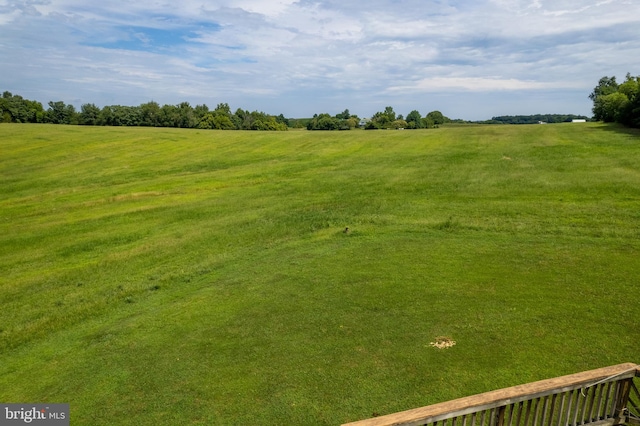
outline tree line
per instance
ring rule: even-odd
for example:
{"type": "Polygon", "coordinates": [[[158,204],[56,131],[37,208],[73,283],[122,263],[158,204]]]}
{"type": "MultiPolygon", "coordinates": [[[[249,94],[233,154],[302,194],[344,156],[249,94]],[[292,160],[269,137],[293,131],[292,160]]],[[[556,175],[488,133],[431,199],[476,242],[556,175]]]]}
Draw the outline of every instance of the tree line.
{"type": "Polygon", "coordinates": [[[570,122],[575,119],[582,119],[589,120],[587,116],[568,114],[536,114],[532,115],[498,116],[492,118],[491,120],[483,121],[482,124],[524,124],[555,123],[570,122]]]}
{"type": "Polygon", "coordinates": [[[306,127],[309,130],[347,130],[362,126],[365,130],[382,129],[409,129],[432,128],[451,121],[439,111],[433,111],[429,113],[424,117],[416,110],[411,111],[405,118],[402,114],[397,115],[391,106],[387,106],[384,111],[378,111],[370,118],[361,119],[356,115],[351,115],[348,109],[334,116],[327,113],[315,114],[312,119],[308,120],[306,127]]]}
{"type": "Polygon", "coordinates": [[[287,130],[289,125],[288,120],[282,114],[274,116],[258,111],[247,111],[239,108],[233,113],[227,103],[220,103],[212,111],[205,104],[192,107],[187,101],[176,105],[160,105],[153,101],[136,106],[111,105],[100,108],[90,103],[82,105],[79,112],[73,105],[67,105],[62,101],[48,102],[49,109],[45,110],[40,102],[30,101],[5,90],[0,100],[0,121],[20,123],[40,123],[107,126],[138,126],[238,130],[287,130]]]}
{"type": "Polygon", "coordinates": [[[589,97],[593,102],[593,109],[594,119],[598,121],[611,122],[615,122],[632,127],[640,128],[640,76],[633,77],[628,72],[624,82],[620,84],[616,81],[616,77],[602,77],[589,97]]]}
{"type": "MultiPolygon", "coordinates": [[[[49,101],[46,111],[40,102],[29,100],[5,90],[0,99],[0,122],[69,124],[109,126],[136,126],[239,130],[286,130],[290,127],[305,127],[309,130],[347,130],[359,127],[366,129],[410,129],[433,128],[445,123],[463,121],[449,119],[439,111],[431,111],[424,117],[415,109],[405,116],[396,113],[390,105],[370,118],[360,118],[346,110],[333,116],[327,113],[316,114],[310,119],[287,119],[282,114],[275,116],[261,112],[238,109],[233,113],[227,103],[220,103],[212,111],[204,104],[193,107],[186,101],[176,105],[160,105],[153,101],[136,106],[111,105],[100,108],[91,103],[83,104],[78,112],[73,105],[68,105],[61,101],[49,101]]],[[[589,97],[593,102],[593,121],[617,122],[627,126],[640,127],[640,76],[634,77],[627,73],[625,81],[619,85],[615,77],[602,77],[589,97]]],[[[538,115],[500,116],[478,123],[528,124],[541,122],[554,123],[588,118],[584,116],[568,114],[536,114],[538,115]]]]}

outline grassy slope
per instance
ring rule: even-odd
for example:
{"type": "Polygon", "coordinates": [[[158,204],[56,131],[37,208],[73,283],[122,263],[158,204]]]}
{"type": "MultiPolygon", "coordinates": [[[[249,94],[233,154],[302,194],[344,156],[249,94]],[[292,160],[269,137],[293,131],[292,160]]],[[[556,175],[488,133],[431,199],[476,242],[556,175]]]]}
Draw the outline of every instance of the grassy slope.
{"type": "Polygon", "coordinates": [[[627,361],[640,362],[640,325],[635,304],[640,266],[640,135],[597,124],[564,125],[463,127],[423,131],[295,132],[276,133],[17,125],[0,125],[0,402],[70,402],[73,424],[332,424],[397,411],[497,388],[627,361]],[[444,351],[428,345],[441,334],[452,337],[458,345],[444,351]]]}

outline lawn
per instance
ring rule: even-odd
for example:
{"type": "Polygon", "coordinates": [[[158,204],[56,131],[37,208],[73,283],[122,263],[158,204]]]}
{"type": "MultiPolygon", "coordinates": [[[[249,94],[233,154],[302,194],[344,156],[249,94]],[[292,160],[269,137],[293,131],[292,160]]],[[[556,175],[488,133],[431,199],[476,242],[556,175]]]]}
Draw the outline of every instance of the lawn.
{"type": "Polygon", "coordinates": [[[640,318],[637,305],[640,276],[640,133],[597,123],[445,127],[417,131],[258,132],[1,124],[0,135],[0,402],[69,402],[73,425],[243,424],[330,425],[403,410],[499,388],[624,362],[640,362],[640,318]],[[442,350],[429,344],[444,335],[456,345],[442,350]]]}

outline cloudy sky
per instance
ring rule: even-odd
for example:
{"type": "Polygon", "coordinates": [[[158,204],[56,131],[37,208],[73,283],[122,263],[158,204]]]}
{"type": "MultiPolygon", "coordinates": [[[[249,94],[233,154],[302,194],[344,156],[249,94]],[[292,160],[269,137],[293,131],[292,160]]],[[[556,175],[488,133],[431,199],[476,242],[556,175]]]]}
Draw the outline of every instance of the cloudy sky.
{"type": "Polygon", "coordinates": [[[153,100],[163,105],[187,101],[193,105],[227,103],[232,107],[306,118],[322,111],[334,115],[346,108],[364,118],[389,106],[404,116],[415,108],[423,114],[438,109],[451,118],[479,120],[498,115],[549,113],[592,114],[588,95],[601,77],[615,75],[622,81],[627,72],[640,75],[640,0],[316,0],[156,0],[0,0],[0,88],[43,103],[60,100],[75,105],[137,105],[153,100]]]}

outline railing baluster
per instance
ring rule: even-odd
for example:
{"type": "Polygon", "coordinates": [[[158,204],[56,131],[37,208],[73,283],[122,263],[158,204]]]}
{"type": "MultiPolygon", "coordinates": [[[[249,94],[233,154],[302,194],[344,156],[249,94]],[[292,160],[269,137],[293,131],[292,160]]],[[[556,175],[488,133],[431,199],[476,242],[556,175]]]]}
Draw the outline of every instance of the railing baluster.
{"type": "Polygon", "coordinates": [[[556,412],[556,400],[558,396],[558,394],[553,394],[551,398],[551,402],[549,414],[549,420],[547,424],[550,426],[553,426],[556,412]]]}
{"type": "Polygon", "coordinates": [[[539,420],[538,421],[539,417],[540,410],[542,403],[543,403],[542,398],[538,398],[536,402],[536,407],[534,416],[533,421],[533,426],[537,426],[540,425],[539,420]]]}
{"type": "Polygon", "coordinates": [[[571,421],[571,417],[573,405],[574,405],[573,402],[575,398],[575,390],[573,391],[569,391],[569,399],[567,413],[566,421],[565,425],[568,426],[573,426],[573,424],[571,421]]]}
{"type": "Polygon", "coordinates": [[[524,405],[524,401],[522,401],[518,404],[517,415],[515,426],[521,426],[522,410],[523,412],[524,405]]]}
{"type": "Polygon", "coordinates": [[[611,392],[610,405],[608,414],[609,418],[613,418],[615,414],[615,410],[616,402],[618,397],[619,389],[619,383],[617,382],[611,382],[611,388],[612,388],[611,392]]]}
{"type": "Polygon", "coordinates": [[[508,425],[506,426],[513,426],[513,411],[515,404],[510,404],[503,410],[505,411],[504,415],[505,419],[504,423],[508,425]],[[509,413],[509,419],[507,422],[507,410],[509,413]]]}
{"type": "Polygon", "coordinates": [[[580,423],[580,414],[584,400],[583,394],[583,390],[582,389],[578,389],[577,391],[576,389],[576,400],[574,416],[574,426],[578,426],[580,423]]]}
{"type": "Polygon", "coordinates": [[[535,404],[536,400],[531,398],[527,404],[527,411],[525,412],[524,419],[524,425],[522,426],[529,426],[529,416],[531,416],[531,407],[536,405],[535,404]]]}
{"type": "Polygon", "coordinates": [[[581,415],[581,420],[580,424],[584,425],[585,423],[587,410],[589,399],[590,392],[590,388],[588,388],[584,390],[584,398],[582,406],[581,415]]]}
{"type": "Polygon", "coordinates": [[[578,416],[580,412],[581,403],[582,399],[582,391],[583,390],[579,389],[574,392],[576,393],[575,408],[574,417],[572,425],[575,426],[579,425],[578,420],[578,416]]]}
{"type": "Polygon", "coordinates": [[[594,407],[596,407],[597,397],[598,385],[590,387],[592,390],[590,396],[590,400],[589,409],[587,415],[587,420],[589,423],[595,420],[593,416],[594,407]]]}
{"type": "Polygon", "coordinates": [[[595,415],[591,418],[595,421],[600,420],[603,418],[602,413],[602,401],[603,391],[606,385],[602,384],[598,384],[597,400],[596,405],[596,410],[595,415]]]}
{"type": "Polygon", "coordinates": [[[613,412],[612,416],[616,422],[620,421],[623,412],[626,407],[629,396],[629,391],[632,389],[630,384],[631,378],[626,380],[621,380],[618,382],[616,382],[616,396],[613,403],[613,412]]]}
{"type": "Polygon", "coordinates": [[[632,387],[630,397],[628,401],[628,405],[631,412],[637,416],[640,415],[640,391],[633,381],[631,383],[632,387]]]}
{"type": "Polygon", "coordinates": [[[563,392],[561,398],[560,407],[558,415],[558,420],[556,424],[556,426],[562,426],[562,421],[564,416],[565,404],[566,400],[567,392],[563,392]]]}
{"type": "Polygon", "coordinates": [[[547,424],[547,416],[549,405],[549,396],[548,396],[544,398],[544,402],[542,412],[542,421],[541,426],[546,426],[547,424]]]}
{"type": "Polygon", "coordinates": [[[592,409],[590,414],[589,419],[590,422],[594,422],[598,420],[599,418],[599,409],[600,399],[599,397],[601,388],[601,384],[598,384],[593,387],[592,404],[592,409]]]}
{"type": "Polygon", "coordinates": [[[533,400],[529,400],[529,402],[526,414],[525,422],[525,426],[533,425],[535,421],[533,417],[534,413],[535,412],[531,410],[535,410],[536,400],[532,399],[533,400]],[[529,422],[529,419],[531,419],[531,422],[529,422]]]}

